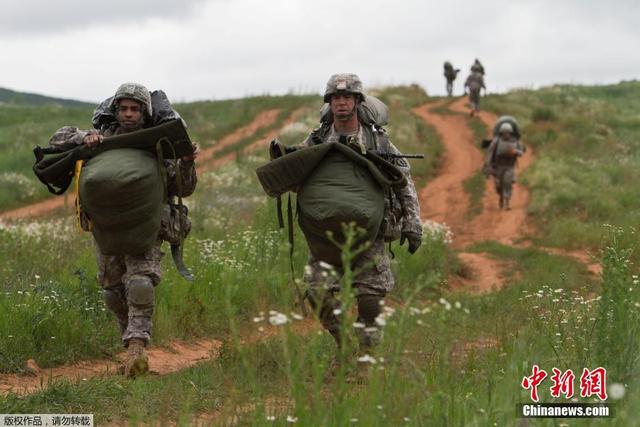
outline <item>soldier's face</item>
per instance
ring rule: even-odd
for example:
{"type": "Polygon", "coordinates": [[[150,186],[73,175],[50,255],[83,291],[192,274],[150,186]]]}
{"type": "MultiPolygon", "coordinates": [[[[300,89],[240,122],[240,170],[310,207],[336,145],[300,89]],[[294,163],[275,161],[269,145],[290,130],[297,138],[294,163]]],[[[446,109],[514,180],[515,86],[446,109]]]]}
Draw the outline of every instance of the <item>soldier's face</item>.
{"type": "Polygon", "coordinates": [[[143,123],[142,105],[137,101],[129,99],[123,99],[119,101],[117,112],[117,120],[121,127],[126,131],[132,131],[140,129],[143,123]]]}
{"type": "Polygon", "coordinates": [[[330,103],[331,110],[334,116],[338,120],[349,120],[353,115],[354,110],[356,105],[356,99],[354,95],[349,93],[339,94],[332,95],[330,103]]]}

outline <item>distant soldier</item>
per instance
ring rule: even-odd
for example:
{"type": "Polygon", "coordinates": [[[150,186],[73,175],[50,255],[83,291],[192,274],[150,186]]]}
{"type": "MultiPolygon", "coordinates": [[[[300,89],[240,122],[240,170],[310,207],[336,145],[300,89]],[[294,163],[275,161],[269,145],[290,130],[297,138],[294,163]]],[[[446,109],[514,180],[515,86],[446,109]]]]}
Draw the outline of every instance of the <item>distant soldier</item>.
{"type": "Polygon", "coordinates": [[[453,87],[453,83],[456,78],[458,73],[459,73],[460,69],[454,69],[452,65],[448,60],[444,64],[444,75],[447,81],[446,86],[446,90],[449,97],[453,96],[452,95],[453,87]]]}
{"type": "MultiPolygon", "coordinates": [[[[161,227],[160,235],[148,237],[154,243],[146,252],[135,255],[129,254],[104,254],[96,240],[96,255],[98,267],[98,279],[103,291],[103,295],[107,308],[114,313],[119,324],[122,340],[128,350],[124,368],[125,374],[129,377],[135,377],[148,372],[148,358],[145,349],[151,337],[155,287],[159,284],[161,277],[160,261],[163,255],[161,248],[162,241],[160,236],[163,232],[161,227]]],[[[66,126],[58,130],[50,139],[50,145],[62,148],[69,148],[83,144],[89,147],[95,147],[102,142],[105,137],[120,135],[140,130],[152,126],[152,98],[146,87],[133,83],[125,83],[118,88],[108,108],[113,121],[103,126],[101,130],[81,130],[75,127],[66,126]]],[[[197,154],[197,146],[193,154],[177,160],[165,160],[168,192],[167,196],[170,202],[175,196],[184,197],[189,196],[194,191],[197,179],[194,161],[197,154]],[[178,173],[181,184],[176,186],[178,173]]],[[[81,221],[84,230],[96,232],[87,213],[81,210],[81,221]]],[[[163,179],[158,175],[162,179],[151,182],[155,186],[164,188],[163,179]]],[[[99,159],[101,154],[94,158],[99,159]]]]}
{"type": "Polygon", "coordinates": [[[513,184],[516,180],[515,168],[518,158],[523,155],[526,149],[520,141],[520,135],[517,123],[512,118],[504,116],[498,120],[494,129],[494,138],[489,146],[485,159],[483,171],[488,178],[491,174],[494,178],[496,192],[499,196],[499,205],[500,209],[510,210],[510,200],[512,196],[512,190],[513,184]]]}
{"type": "MultiPolygon", "coordinates": [[[[341,289],[340,281],[345,269],[341,263],[340,249],[326,240],[326,232],[335,227],[336,220],[317,220],[305,228],[305,221],[311,221],[312,209],[353,213],[366,209],[376,201],[374,211],[380,213],[381,222],[373,231],[367,248],[352,261],[352,286],[356,292],[358,316],[357,333],[361,352],[368,352],[380,342],[382,335],[382,323],[375,322],[381,312],[381,302],[394,285],[389,256],[385,250],[385,242],[400,239],[401,244],[407,241],[410,254],[416,252],[422,242],[422,230],[417,192],[411,178],[409,163],[403,158],[389,158],[404,178],[403,184],[383,191],[377,184],[370,185],[365,183],[374,182],[370,172],[345,157],[335,155],[314,169],[314,177],[323,174],[321,178],[310,178],[298,190],[298,218],[311,252],[304,274],[304,281],[307,286],[307,297],[318,315],[323,326],[334,338],[339,348],[342,344],[341,323],[343,306],[340,295],[341,289]]],[[[391,142],[385,130],[377,124],[363,122],[359,115],[360,106],[368,101],[360,78],[354,74],[335,74],[328,80],[323,99],[330,109],[319,128],[313,130],[304,143],[295,147],[287,147],[286,152],[310,150],[324,144],[344,144],[362,155],[367,151],[374,151],[381,156],[401,156],[400,152],[391,142]]],[[[355,216],[339,222],[346,223],[357,220],[355,216]]]]}
{"type": "Polygon", "coordinates": [[[474,62],[471,67],[471,71],[474,72],[478,72],[484,76],[485,74],[485,70],[483,66],[480,61],[476,58],[474,62]]]}
{"type": "Polygon", "coordinates": [[[468,88],[469,103],[470,101],[471,109],[470,115],[472,117],[479,112],[479,108],[480,98],[481,89],[484,89],[486,95],[486,88],[483,76],[481,72],[476,69],[476,71],[472,71],[470,75],[467,78],[464,86],[466,95],[468,88]]]}

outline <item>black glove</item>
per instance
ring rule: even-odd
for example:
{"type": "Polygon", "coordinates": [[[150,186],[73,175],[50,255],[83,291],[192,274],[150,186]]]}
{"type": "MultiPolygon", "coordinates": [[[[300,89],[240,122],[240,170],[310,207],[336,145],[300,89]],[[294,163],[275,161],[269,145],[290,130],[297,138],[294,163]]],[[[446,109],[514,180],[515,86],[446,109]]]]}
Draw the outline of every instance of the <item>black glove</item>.
{"type": "Polygon", "coordinates": [[[278,158],[284,155],[285,153],[285,147],[276,139],[275,139],[270,142],[269,151],[271,160],[278,158]]]}
{"type": "Polygon", "coordinates": [[[421,235],[417,233],[408,231],[403,231],[401,234],[400,245],[404,244],[405,240],[408,240],[408,250],[410,254],[414,254],[418,249],[421,245],[422,241],[421,235]]]}

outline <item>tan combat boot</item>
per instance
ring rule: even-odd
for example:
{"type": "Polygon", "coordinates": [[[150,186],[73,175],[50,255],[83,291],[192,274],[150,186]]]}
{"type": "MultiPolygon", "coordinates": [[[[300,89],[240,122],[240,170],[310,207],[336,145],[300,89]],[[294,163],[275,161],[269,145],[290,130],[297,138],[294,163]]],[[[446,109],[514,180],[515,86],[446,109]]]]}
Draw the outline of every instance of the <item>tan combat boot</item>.
{"type": "Polygon", "coordinates": [[[149,372],[148,356],[145,350],[145,344],[141,339],[133,338],[129,340],[127,356],[125,364],[125,375],[130,378],[135,378],[149,372]]]}

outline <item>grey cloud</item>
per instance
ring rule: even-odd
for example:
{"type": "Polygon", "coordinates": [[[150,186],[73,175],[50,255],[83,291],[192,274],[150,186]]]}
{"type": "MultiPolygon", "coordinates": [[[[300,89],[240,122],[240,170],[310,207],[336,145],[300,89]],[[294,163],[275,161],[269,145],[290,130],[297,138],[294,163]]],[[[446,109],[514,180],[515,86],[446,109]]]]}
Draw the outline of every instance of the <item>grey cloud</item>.
{"type": "Polygon", "coordinates": [[[19,1],[1,0],[0,4],[11,1],[11,5],[3,5],[0,17],[0,35],[11,36],[21,36],[40,35],[44,33],[57,33],[72,30],[76,30],[95,25],[104,25],[125,24],[133,22],[141,22],[147,19],[156,18],[176,19],[189,14],[199,4],[209,0],[156,0],[152,1],[134,0],[53,0],[49,1],[37,0],[23,0],[19,1]]]}

